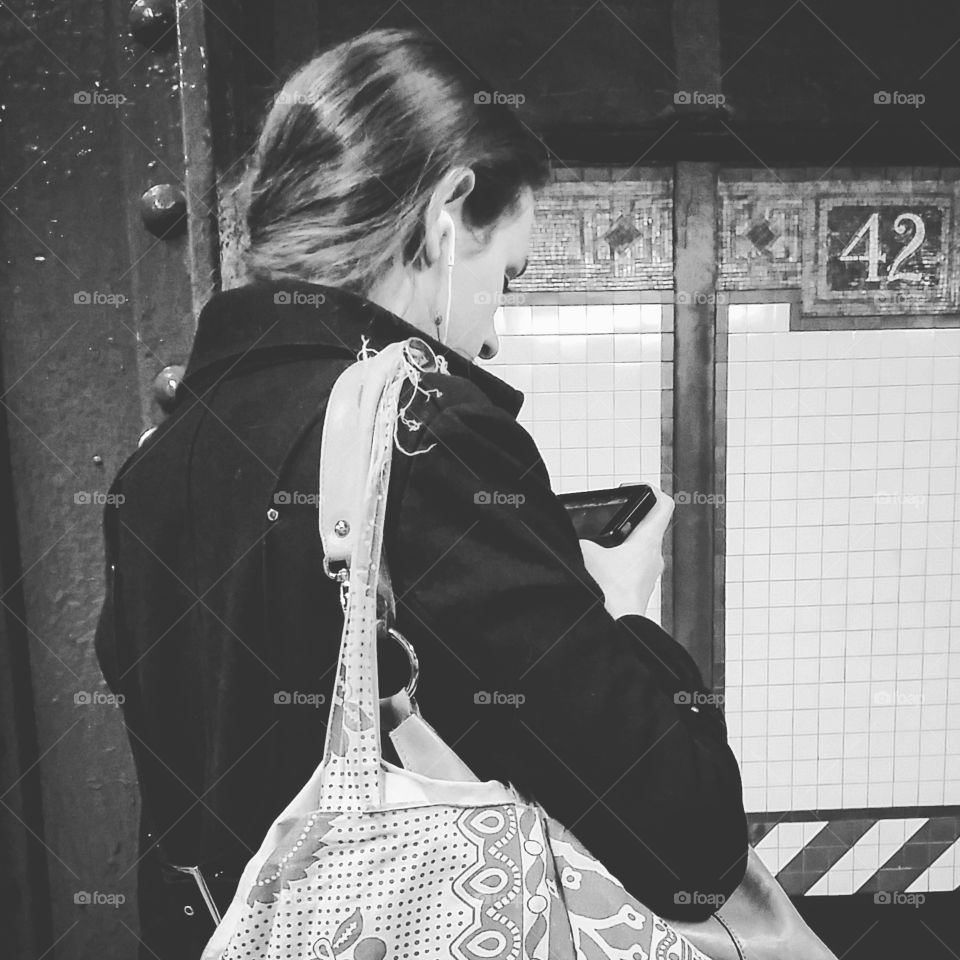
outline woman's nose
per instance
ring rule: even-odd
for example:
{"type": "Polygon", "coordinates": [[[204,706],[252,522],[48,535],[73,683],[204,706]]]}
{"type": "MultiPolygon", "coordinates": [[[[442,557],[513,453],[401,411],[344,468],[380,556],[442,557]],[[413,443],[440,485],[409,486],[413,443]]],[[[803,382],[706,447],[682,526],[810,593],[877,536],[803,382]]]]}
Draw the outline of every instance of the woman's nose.
{"type": "Polygon", "coordinates": [[[479,353],[480,358],[484,360],[489,360],[496,356],[499,350],[499,336],[494,332],[491,336],[485,339],[479,353]]]}

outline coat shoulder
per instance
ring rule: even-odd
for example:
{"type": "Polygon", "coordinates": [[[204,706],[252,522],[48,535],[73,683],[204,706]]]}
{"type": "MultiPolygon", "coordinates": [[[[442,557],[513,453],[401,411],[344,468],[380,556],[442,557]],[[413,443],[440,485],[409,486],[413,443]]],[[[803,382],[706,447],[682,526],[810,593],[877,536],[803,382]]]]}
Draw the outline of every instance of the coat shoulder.
{"type": "Polygon", "coordinates": [[[482,458],[485,466],[491,460],[509,459],[523,462],[526,467],[540,458],[533,438],[510,411],[499,405],[479,386],[466,377],[453,374],[430,373],[421,376],[418,390],[406,387],[401,399],[401,407],[408,401],[398,431],[403,446],[408,450],[436,440],[451,447],[461,462],[482,458]]]}
{"type": "Polygon", "coordinates": [[[502,424],[505,429],[523,431],[513,414],[496,403],[475,383],[466,377],[454,374],[427,373],[420,376],[419,389],[409,409],[421,420],[429,424],[442,418],[453,419],[466,417],[473,421],[480,419],[491,424],[502,424]]]}

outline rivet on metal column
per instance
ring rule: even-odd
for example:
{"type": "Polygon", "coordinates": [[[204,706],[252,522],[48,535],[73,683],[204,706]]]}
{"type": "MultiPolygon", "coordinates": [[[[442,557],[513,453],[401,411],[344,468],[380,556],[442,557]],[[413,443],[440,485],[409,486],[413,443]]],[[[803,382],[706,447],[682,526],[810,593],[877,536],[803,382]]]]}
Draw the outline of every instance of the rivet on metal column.
{"type": "Polygon", "coordinates": [[[176,37],[176,16],[174,0],[138,0],[131,7],[127,17],[131,34],[138,43],[155,51],[159,51],[169,46],[176,37]]]}

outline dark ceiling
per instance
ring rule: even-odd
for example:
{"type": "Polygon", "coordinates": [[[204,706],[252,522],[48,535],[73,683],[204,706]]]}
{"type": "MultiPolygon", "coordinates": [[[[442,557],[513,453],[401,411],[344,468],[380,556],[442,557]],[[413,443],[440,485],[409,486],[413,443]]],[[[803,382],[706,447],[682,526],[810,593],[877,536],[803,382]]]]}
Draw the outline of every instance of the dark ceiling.
{"type": "Polygon", "coordinates": [[[490,0],[482,5],[422,0],[320,4],[289,0],[281,4],[236,0],[244,9],[236,34],[243,37],[239,73],[249,86],[244,113],[248,137],[264,101],[291,67],[325,46],[375,26],[413,26],[433,33],[478,72],[478,86],[524,96],[520,112],[565,162],[667,162],[682,158],[748,163],[960,165],[960,4],[938,0],[832,0],[722,0],[718,2],[651,0],[490,0]],[[678,92],[704,102],[676,103],[678,92]]]}

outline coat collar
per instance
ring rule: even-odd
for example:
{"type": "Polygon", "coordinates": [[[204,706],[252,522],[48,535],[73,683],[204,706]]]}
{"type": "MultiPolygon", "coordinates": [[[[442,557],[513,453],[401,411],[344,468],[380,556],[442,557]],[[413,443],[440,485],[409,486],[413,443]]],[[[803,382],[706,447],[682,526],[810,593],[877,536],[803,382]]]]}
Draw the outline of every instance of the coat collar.
{"type": "Polygon", "coordinates": [[[375,347],[412,336],[420,337],[437,353],[446,357],[450,373],[469,379],[494,403],[516,417],[523,403],[524,395],[501,379],[461,356],[390,311],[360,296],[339,289],[302,281],[259,281],[214,294],[202,309],[184,379],[228,357],[244,357],[277,348],[322,346],[341,351],[344,357],[355,356],[361,348],[363,335],[375,347]]]}

